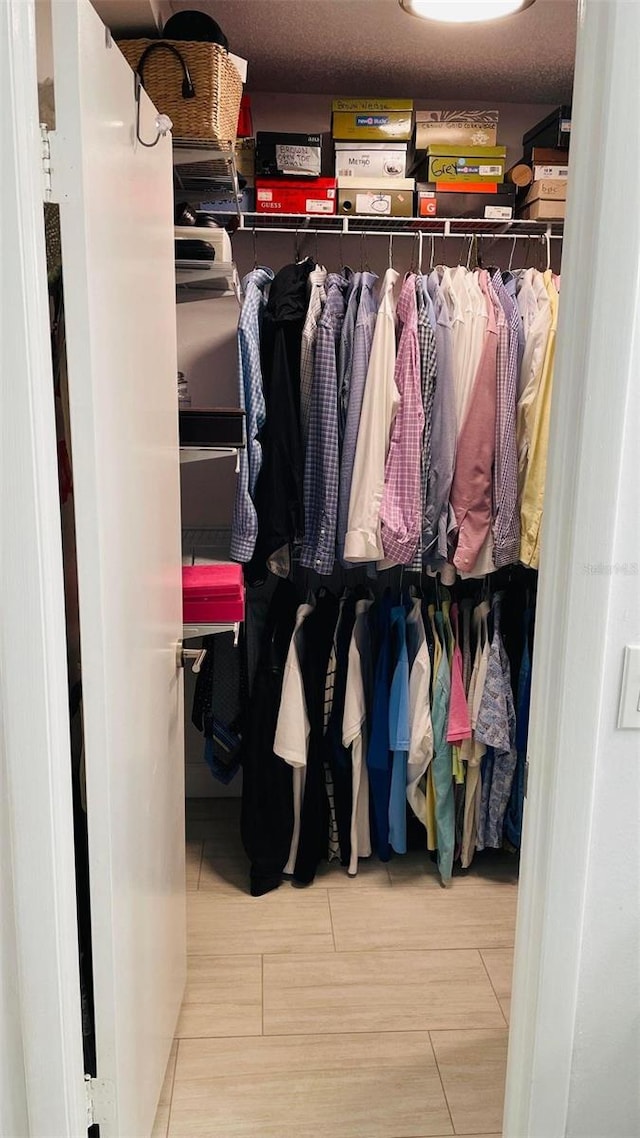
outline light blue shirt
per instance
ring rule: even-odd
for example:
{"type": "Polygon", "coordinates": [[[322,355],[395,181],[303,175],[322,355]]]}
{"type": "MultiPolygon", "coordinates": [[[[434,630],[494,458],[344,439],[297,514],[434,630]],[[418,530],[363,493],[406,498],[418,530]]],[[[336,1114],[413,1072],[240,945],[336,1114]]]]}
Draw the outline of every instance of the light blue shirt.
{"type": "MultiPolygon", "coordinates": [[[[374,290],[378,279],[375,273],[363,272],[360,277],[359,297],[355,327],[353,337],[352,357],[349,381],[348,404],[341,452],[337,536],[338,557],[347,568],[352,564],[344,561],[344,543],[348,525],[349,502],[360,420],[377,311],[377,302],[374,290]]],[[[347,313],[353,296],[353,291],[349,300],[347,313]]],[[[344,329],[341,346],[344,341],[344,329]]]]}

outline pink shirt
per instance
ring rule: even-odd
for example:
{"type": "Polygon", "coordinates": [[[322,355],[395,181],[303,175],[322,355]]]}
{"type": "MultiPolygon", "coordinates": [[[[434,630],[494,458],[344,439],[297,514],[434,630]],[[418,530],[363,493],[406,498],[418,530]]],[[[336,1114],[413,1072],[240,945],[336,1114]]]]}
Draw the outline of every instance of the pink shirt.
{"type": "Polygon", "coordinates": [[[397,318],[401,332],[394,374],[394,378],[400,397],[400,406],[394,421],[385,467],[385,482],[380,513],[382,542],[385,558],[382,564],[411,564],[417,548],[421,526],[421,450],[424,427],[424,410],[422,401],[415,274],[407,274],[397,304],[397,318]]]}
{"type": "Polygon", "coordinates": [[[455,468],[450,497],[458,528],[458,541],[453,561],[457,569],[463,572],[470,572],[475,564],[491,526],[492,514],[492,472],[495,450],[496,392],[498,329],[499,309],[506,324],[506,318],[491,284],[486,270],[481,270],[478,275],[479,284],[485,296],[488,310],[487,331],[465,418],[458,440],[455,468]]]}
{"type": "Polygon", "coordinates": [[[451,681],[446,742],[460,744],[463,740],[471,738],[472,733],[468,707],[462,675],[462,655],[459,645],[458,620],[458,604],[453,604],[451,610],[451,620],[455,637],[455,644],[451,664],[451,681]]]}

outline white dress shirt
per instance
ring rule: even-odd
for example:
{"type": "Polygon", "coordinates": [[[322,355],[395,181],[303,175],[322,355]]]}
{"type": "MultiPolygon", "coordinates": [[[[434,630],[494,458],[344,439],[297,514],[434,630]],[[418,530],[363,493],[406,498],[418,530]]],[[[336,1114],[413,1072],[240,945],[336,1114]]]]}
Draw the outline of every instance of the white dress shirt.
{"type": "Polygon", "coordinates": [[[422,615],[420,598],[415,598],[406,621],[407,644],[410,668],[409,679],[409,706],[410,740],[407,767],[407,801],[418,820],[426,827],[426,786],[420,786],[433,755],[433,734],[429,696],[431,677],[431,665],[422,615]]]}
{"type": "Polygon", "coordinates": [[[293,874],[297,855],[300,835],[302,804],[304,792],[310,728],[300,662],[300,648],[301,630],[305,619],[313,611],[314,605],[302,604],[297,608],[296,621],[289,648],[285,665],[280,705],[273,747],[274,752],[293,768],[293,790],[294,824],[289,857],[284,873],[293,874]]]}
{"type": "Polygon", "coordinates": [[[396,353],[396,324],[394,288],[399,276],[398,272],[390,268],[386,272],[383,280],[361,412],[350,493],[347,532],[345,538],[345,560],[352,562],[369,562],[381,560],[384,555],[380,531],[380,511],[384,487],[385,467],[392,425],[399,405],[400,399],[394,376],[396,353]]]}

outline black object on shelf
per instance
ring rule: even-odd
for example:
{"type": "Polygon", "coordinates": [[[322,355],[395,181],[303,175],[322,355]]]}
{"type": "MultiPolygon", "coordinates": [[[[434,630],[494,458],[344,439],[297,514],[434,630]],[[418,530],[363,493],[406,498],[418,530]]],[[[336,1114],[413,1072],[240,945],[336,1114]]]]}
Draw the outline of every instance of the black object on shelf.
{"type": "Polygon", "coordinates": [[[179,434],[181,446],[208,447],[244,447],[244,412],[238,408],[180,408],[179,413],[179,434]]]}

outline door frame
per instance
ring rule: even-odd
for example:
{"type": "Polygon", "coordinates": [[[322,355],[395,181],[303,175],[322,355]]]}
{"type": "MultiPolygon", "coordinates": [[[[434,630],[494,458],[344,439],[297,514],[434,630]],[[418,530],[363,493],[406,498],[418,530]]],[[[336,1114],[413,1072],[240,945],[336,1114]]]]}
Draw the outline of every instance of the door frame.
{"type": "Polygon", "coordinates": [[[20,1017],[15,1046],[23,1049],[29,1134],[55,1134],[61,1138],[86,1138],[87,1114],[82,1042],[64,596],[56,434],[43,213],[43,187],[37,89],[35,12],[34,0],[5,0],[0,6],[1,86],[3,230],[0,407],[2,429],[0,499],[2,525],[1,566],[0,676],[2,719],[0,728],[10,825],[11,874],[14,902],[17,966],[16,985],[20,1017]]]}
{"type": "Polygon", "coordinates": [[[590,848],[598,763],[602,761],[599,733],[611,730],[611,707],[605,703],[611,686],[608,620],[616,565],[605,564],[615,546],[626,406],[637,377],[637,348],[640,341],[638,262],[640,256],[639,191],[596,172],[617,167],[637,133],[637,99],[628,98],[629,74],[634,74],[640,27],[640,9],[620,0],[580,0],[571,138],[570,188],[563,254],[563,275],[545,498],[544,537],[539,580],[528,748],[529,784],[524,820],[503,1138],[559,1138],[566,1133],[569,1114],[585,912],[590,876],[590,848]],[[615,313],[615,334],[604,334],[603,297],[610,313],[615,313]]]}

